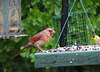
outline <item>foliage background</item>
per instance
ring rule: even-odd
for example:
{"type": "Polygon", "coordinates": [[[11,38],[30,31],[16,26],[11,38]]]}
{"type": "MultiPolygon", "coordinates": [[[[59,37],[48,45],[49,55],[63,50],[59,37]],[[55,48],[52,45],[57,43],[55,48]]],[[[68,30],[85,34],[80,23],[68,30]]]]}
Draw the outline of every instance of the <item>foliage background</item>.
{"type": "MultiPolygon", "coordinates": [[[[22,10],[21,8],[22,26],[22,32],[23,34],[27,34],[29,35],[28,37],[12,39],[0,39],[0,72],[36,72],[39,70],[34,67],[34,53],[38,52],[40,51],[36,48],[35,50],[33,47],[30,47],[24,50],[18,57],[14,58],[14,55],[25,46],[30,38],[37,33],[42,30],[48,27],[54,28],[53,25],[53,16],[60,15],[61,13],[61,8],[62,0],[29,0],[21,0],[21,6],[22,10]]],[[[96,20],[100,27],[100,1],[98,0],[85,0],[85,1],[89,8],[92,14],[96,20]]],[[[99,65],[95,65],[97,66],[84,66],[84,68],[85,72],[100,72],[99,65]]],[[[41,46],[45,49],[49,49],[53,48],[55,44],[54,40],[54,36],[49,43],[43,46],[41,46]]],[[[46,67],[48,68],[43,68],[41,72],[57,72],[57,68],[52,68],[46,67]]],[[[94,29],[97,35],[100,35],[100,31],[97,27],[93,21],[94,20],[90,20],[92,21],[94,29]]],[[[77,72],[75,67],[65,67],[67,68],[67,72],[77,72]]],[[[88,35],[90,39],[93,35],[93,34],[90,29],[88,29],[91,33],[88,35]]],[[[90,40],[88,41],[92,42],[89,44],[95,44],[95,42],[90,40]]],[[[89,18],[91,19],[91,17],[89,18]]],[[[80,5],[79,6],[80,8],[80,5]]]]}

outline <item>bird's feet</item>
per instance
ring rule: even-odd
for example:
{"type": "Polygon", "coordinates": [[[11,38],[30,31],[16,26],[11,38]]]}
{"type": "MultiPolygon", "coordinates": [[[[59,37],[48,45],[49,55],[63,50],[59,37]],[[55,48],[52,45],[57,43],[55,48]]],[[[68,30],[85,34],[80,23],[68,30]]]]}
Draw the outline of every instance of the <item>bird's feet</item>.
{"type": "Polygon", "coordinates": [[[46,50],[42,50],[39,52],[46,52],[46,50]]]}
{"type": "Polygon", "coordinates": [[[39,52],[46,52],[46,50],[43,50],[39,45],[38,47],[41,51],[39,52]]]}

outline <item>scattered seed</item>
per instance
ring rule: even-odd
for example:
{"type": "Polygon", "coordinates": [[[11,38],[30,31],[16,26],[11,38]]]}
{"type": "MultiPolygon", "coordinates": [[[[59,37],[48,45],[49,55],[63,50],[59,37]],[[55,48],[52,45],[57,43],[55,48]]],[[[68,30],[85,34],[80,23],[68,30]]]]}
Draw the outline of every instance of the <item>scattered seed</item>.
{"type": "Polygon", "coordinates": [[[43,63],[42,65],[44,65],[43,63]]]}
{"type": "Polygon", "coordinates": [[[72,64],[72,61],[69,62],[72,64]]]}
{"type": "Polygon", "coordinates": [[[78,56],[78,54],[75,55],[78,56]]]}
{"type": "Polygon", "coordinates": [[[43,61],[44,63],[44,60],[43,61]]]}
{"type": "MultiPolygon", "coordinates": [[[[100,50],[100,46],[98,45],[87,45],[83,46],[81,45],[79,46],[73,45],[69,47],[64,47],[66,46],[62,47],[59,47],[53,50],[52,49],[41,52],[42,53],[46,53],[59,52],[67,52],[80,51],[85,51],[96,50],[100,50]]],[[[76,56],[78,55],[77,53],[76,56]]]]}

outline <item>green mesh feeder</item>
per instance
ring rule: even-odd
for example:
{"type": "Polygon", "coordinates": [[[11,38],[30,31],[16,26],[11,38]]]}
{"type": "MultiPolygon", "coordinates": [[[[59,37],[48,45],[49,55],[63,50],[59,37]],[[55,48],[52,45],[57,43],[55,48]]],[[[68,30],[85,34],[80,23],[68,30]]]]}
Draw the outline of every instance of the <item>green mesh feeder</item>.
{"type": "MultiPolygon", "coordinates": [[[[71,5],[69,9],[69,13],[65,14],[68,16],[67,17],[64,22],[63,26],[62,27],[62,22],[60,21],[64,20],[62,18],[64,17],[63,13],[64,10],[66,10],[66,7],[68,8],[68,2],[64,3],[62,2],[63,3],[62,6],[63,10],[62,8],[62,17],[60,16],[55,16],[53,17],[54,23],[54,30],[56,31],[55,38],[56,45],[55,46],[52,50],[54,50],[54,51],[50,53],[35,53],[35,66],[36,68],[49,67],[53,67],[70,66],[78,66],[89,65],[93,65],[100,64],[100,50],[84,51],[73,51],[69,52],[71,51],[65,52],[53,52],[56,50],[59,48],[60,49],[62,49],[62,46],[69,47],[75,44],[77,45],[76,48],[76,50],[79,46],[80,44],[83,48],[83,45],[87,45],[88,46],[87,44],[89,44],[88,42],[87,23],[87,19],[89,23],[92,30],[94,34],[95,35],[96,35],[93,28],[90,20],[85,9],[83,4],[84,0],[83,1],[81,0],[74,0],[72,6],[70,3],[69,5],[71,5]],[[77,2],[78,1],[79,1],[82,7],[83,11],[76,11],[75,8],[74,8],[77,2]],[[62,44],[61,46],[61,42],[63,42],[62,44]],[[74,9],[74,11],[71,10],[74,9]],[[67,5],[65,4],[67,3],[67,5]],[[62,36],[62,40],[61,38],[62,36]]],[[[66,11],[65,11],[64,13],[66,13],[66,11]]],[[[92,14],[91,16],[93,17],[92,14]]]]}
{"type": "MultiPolygon", "coordinates": [[[[70,14],[69,15],[68,23],[67,34],[66,39],[67,37],[66,46],[74,45],[75,43],[79,45],[84,45],[88,44],[88,42],[87,30],[86,26],[87,26],[86,21],[86,17],[85,12],[80,11],[78,12],[73,12],[70,14]]],[[[56,43],[59,36],[58,35],[60,34],[61,30],[61,16],[55,16],[53,17],[54,23],[54,28],[56,32],[55,37],[56,43]]]]}

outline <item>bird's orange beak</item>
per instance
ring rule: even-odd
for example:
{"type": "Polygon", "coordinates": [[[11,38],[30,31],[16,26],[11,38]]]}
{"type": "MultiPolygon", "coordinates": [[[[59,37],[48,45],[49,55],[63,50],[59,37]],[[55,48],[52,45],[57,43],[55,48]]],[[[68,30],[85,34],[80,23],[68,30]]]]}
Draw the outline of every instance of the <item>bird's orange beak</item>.
{"type": "Polygon", "coordinates": [[[95,39],[93,37],[90,39],[95,39]]]}
{"type": "Polygon", "coordinates": [[[53,29],[51,33],[53,34],[56,33],[53,29]]]}

